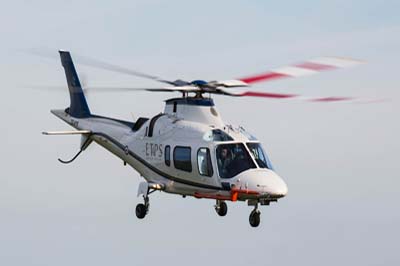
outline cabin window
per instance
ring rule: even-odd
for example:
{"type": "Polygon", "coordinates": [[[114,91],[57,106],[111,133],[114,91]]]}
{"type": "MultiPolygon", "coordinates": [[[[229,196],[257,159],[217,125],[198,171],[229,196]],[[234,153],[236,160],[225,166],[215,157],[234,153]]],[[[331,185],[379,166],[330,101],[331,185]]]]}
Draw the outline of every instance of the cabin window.
{"type": "Polygon", "coordinates": [[[197,160],[198,168],[200,175],[211,177],[213,175],[213,171],[212,166],[210,152],[208,148],[200,148],[198,151],[197,156],[197,160]]]}
{"type": "Polygon", "coordinates": [[[165,148],[165,153],[164,151],[165,157],[165,164],[168,166],[170,166],[170,147],[168,144],[165,148]]]}
{"type": "Polygon", "coordinates": [[[174,164],[175,168],[180,170],[188,172],[192,172],[191,155],[191,148],[189,147],[178,146],[174,148],[174,152],[173,156],[174,160],[174,164]]]}

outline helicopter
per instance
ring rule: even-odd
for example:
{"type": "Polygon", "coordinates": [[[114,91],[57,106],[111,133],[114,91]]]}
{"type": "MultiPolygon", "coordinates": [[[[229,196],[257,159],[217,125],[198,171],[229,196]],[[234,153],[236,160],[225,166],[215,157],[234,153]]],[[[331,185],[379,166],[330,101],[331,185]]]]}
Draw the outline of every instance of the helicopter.
{"type": "MultiPolygon", "coordinates": [[[[43,135],[82,135],[79,152],[69,160],[58,159],[61,163],[68,164],[72,162],[92,143],[97,143],[122,160],[125,165],[129,165],[146,180],[139,184],[137,196],[143,196],[143,203],[137,204],[135,211],[137,218],[142,219],[148,214],[150,205],[150,194],[157,191],[215,201],[214,209],[219,216],[224,216],[228,213],[227,201],[236,202],[245,202],[252,207],[248,221],[253,228],[260,225],[260,213],[259,206],[268,205],[279,200],[287,195],[288,191],[287,185],[274,169],[268,156],[259,140],[241,126],[236,127],[223,121],[210,95],[221,95],[239,97],[245,96],[278,99],[300,98],[300,95],[267,92],[247,91],[236,93],[233,89],[247,87],[254,83],[292,77],[307,76],[323,71],[352,66],[361,63],[356,60],[333,57],[324,57],[287,67],[280,68],[256,75],[231,80],[211,81],[198,80],[190,81],[179,80],[172,81],[135,71],[96,61],[85,62],[89,65],[153,80],[168,85],[160,88],[138,88],[153,92],[179,92],[181,96],[165,100],[165,109],[151,118],[141,117],[133,122],[93,114],[90,110],[85,97],[85,92],[80,81],[69,51],[60,50],[59,53],[66,77],[70,98],[70,105],[65,109],[51,110],[51,113],[74,128],[74,130],[58,131],[44,131],[43,135]]],[[[358,99],[350,97],[318,97],[304,99],[313,102],[353,101],[358,99]]],[[[139,90],[136,88],[120,88],[120,90],[139,90]]]]}

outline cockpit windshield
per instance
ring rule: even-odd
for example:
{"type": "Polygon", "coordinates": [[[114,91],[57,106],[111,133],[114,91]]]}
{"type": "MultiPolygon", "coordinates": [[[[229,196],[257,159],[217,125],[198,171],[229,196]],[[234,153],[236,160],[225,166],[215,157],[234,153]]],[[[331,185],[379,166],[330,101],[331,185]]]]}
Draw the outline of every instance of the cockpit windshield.
{"type": "Polygon", "coordinates": [[[260,143],[247,143],[246,145],[251,152],[256,162],[260,168],[264,168],[273,169],[272,166],[272,165],[262,147],[260,143]]]}
{"type": "Polygon", "coordinates": [[[219,174],[221,178],[229,178],[233,177],[242,172],[251,168],[256,168],[256,166],[250,156],[250,155],[245,147],[243,143],[235,143],[233,144],[222,144],[217,146],[216,153],[218,166],[219,174]]]}

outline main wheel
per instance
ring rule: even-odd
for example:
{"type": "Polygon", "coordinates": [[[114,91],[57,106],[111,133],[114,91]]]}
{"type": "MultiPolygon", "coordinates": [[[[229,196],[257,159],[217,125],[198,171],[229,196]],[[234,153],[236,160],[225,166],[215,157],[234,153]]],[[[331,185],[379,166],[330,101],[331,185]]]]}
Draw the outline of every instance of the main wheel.
{"type": "Polygon", "coordinates": [[[250,214],[249,218],[249,222],[252,227],[258,227],[260,223],[260,212],[258,210],[256,211],[253,210],[250,214]]]}
{"type": "Polygon", "coordinates": [[[227,213],[228,209],[227,204],[223,201],[222,200],[219,204],[219,206],[216,210],[218,215],[221,216],[225,216],[227,213]]]}
{"type": "Polygon", "coordinates": [[[135,210],[137,218],[142,219],[146,216],[147,212],[147,209],[145,205],[141,203],[136,206],[136,212],[135,210]]]}

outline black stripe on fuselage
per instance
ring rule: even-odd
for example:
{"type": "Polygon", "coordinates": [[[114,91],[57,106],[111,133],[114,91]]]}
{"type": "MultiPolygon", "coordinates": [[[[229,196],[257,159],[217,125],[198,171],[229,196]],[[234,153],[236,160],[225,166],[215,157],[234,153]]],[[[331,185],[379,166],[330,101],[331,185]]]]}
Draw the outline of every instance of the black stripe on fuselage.
{"type": "Polygon", "coordinates": [[[164,115],[164,114],[161,113],[152,118],[149,124],[148,135],[148,137],[152,137],[153,135],[154,127],[156,122],[160,117],[164,115]]]}
{"type": "Polygon", "coordinates": [[[208,189],[221,190],[229,191],[230,189],[203,184],[190,181],[186,180],[173,176],[170,175],[164,172],[150,164],[145,160],[135,153],[128,149],[126,149],[126,146],[122,144],[113,138],[104,133],[97,132],[94,132],[90,135],[97,135],[106,138],[119,148],[124,152],[128,152],[128,154],[154,172],[163,177],[172,181],[178,182],[184,184],[196,187],[204,188],[208,189]]]}

